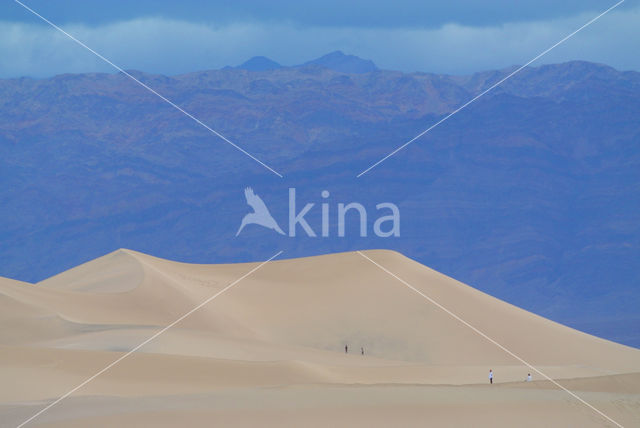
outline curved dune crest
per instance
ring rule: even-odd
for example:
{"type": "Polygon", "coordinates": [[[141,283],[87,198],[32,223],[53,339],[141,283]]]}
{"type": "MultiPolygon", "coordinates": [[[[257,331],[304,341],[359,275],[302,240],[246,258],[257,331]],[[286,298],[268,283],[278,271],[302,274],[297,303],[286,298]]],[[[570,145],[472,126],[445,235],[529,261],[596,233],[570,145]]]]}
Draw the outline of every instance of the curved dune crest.
{"type": "MultiPolygon", "coordinates": [[[[403,385],[475,385],[485,387],[488,368],[494,368],[497,384],[521,383],[532,370],[355,252],[270,262],[80,390],[73,396],[127,395],[137,397],[205,393],[233,388],[356,385],[403,385]]],[[[0,374],[15,387],[0,389],[0,403],[50,399],[65,392],[253,269],[257,264],[198,265],[168,261],[123,248],[33,285],[0,278],[1,363],[0,374]]],[[[640,392],[614,376],[636,379],[640,369],[640,351],[579,332],[505,303],[389,250],[372,250],[366,255],[554,379],[586,379],[581,385],[606,385],[637,398],[640,392]]],[[[527,386],[549,391],[550,387],[534,372],[534,382],[527,386]]]]}

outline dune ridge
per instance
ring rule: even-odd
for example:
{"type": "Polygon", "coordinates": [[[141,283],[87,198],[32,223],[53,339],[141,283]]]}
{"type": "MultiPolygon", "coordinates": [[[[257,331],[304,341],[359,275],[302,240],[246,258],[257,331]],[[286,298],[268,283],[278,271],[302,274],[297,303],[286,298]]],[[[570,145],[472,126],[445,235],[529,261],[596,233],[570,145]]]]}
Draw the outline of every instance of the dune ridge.
{"type": "MultiPolygon", "coordinates": [[[[201,404],[243,391],[247,401],[243,411],[252,415],[266,413],[275,426],[329,410],[325,421],[342,412],[371,424],[393,414],[409,425],[419,425],[426,409],[441,414],[432,395],[439,391],[452,397],[447,406],[473,412],[479,402],[461,399],[477,392],[499,394],[486,406],[498,406],[498,396],[514,398],[511,408],[531,415],[550,404],[558,420],[600,425],[604,420],[534,373],[534,382],[522,382],[530,369],[435,306],[426,301],[355,252],[272,261],[78,391],[37,422],[50,426],[108,425],[115,420],[124,425],[155,423],[163,398],[172,402],[197,399],[201,404]],[[79,416],[80,408],[101,397],[124,397],[151,406],[141,413],[122,413],[115,408],[107,416],[96,406],[96,416],[79,416]],[[300,391],[300,402],[276,402],[273,408],[258,409],[268,390],[288,401],[292,390],[300,391]],[[394,393],[409,394],[412,388],[424,394],[425,403],[414,397],[396,401],[394,393]],[[386,394],[392,404],[385,412],[374,404],[386,394]],[[495,384],[486,392],[488,368],[495,371],[495,384]],[[353,387],[372,401],[353,398],[353,387]],[[286,417],[273,409],[295,409],[286,417]],[[407,417],[396,414],[405,405],[409,408],[407,417]],[[341,407],[331,396],[344,396],[341,407]],[[318,406],[307,400],[315,395],[318,406]],[[298,404],[309,412],[299,411],[298,404]]],[[[165,260],[131,250],[121,249],[32,285],[0,277],[0,373],[4,383],[0,391],[0,419],[15,425],[30,410],[61,395],[252,269],[258,264],[195,265],[165,260]]],[[[590,336],[500,301],[390,250],[370,250],[367,255],[556,380],[567,381],[624,421],[640,421],[640,350],[590,336]]],[[[215,410],[191,409],[195,426],[204,413],[242,425],[256,420],[234,407],[215,407],[215,410]]],[[[452,414],[437,420],[443,424],[463,420],[452,414]]],[[[487,426],[508,425],[508,416],[487,426]]],[[[191,413],[181,407],[174,414],[191,413]]]]}

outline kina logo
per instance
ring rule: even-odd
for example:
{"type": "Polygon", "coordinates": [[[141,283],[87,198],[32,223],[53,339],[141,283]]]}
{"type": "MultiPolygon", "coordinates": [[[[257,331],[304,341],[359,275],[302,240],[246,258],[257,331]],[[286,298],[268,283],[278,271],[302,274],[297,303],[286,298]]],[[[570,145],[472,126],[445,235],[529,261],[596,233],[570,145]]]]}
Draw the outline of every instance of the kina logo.
{"type": "Polygon", "coordinates": [[[253,209],[253,212],[246,214],[243,218],[240,226],[236,234],[237,237],[247,224],[255,224],[274,230],[283,236],[285,234],[272,216],[263,200],[256,194],[254,192],[252,188],[248,187],[244,191],[247,204],[253,209]]]}

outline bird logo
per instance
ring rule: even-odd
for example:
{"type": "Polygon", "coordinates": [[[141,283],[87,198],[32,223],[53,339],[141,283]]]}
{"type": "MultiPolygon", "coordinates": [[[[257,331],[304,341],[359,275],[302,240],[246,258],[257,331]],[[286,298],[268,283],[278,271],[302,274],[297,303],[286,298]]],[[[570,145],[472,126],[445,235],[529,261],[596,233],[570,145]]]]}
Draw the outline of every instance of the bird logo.
{"type": "Polygon", "coordinates": [[[240,226],[236,234],[237,237],[247,224],[255,224],[274,230],[283,236],[285,234],[270,213],[267,207],[261,198],[256,194],[254,192],[252,188],[247,187],[244,192],[247,203],[253,210],[253,212],[246,214],[243,218],[240,226]]]}

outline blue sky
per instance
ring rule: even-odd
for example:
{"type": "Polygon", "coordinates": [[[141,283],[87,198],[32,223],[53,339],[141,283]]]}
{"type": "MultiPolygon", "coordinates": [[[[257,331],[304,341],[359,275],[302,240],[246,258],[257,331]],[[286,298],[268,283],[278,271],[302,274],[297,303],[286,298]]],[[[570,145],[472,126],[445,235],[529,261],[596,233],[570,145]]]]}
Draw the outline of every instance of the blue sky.
{"type": "MultiPolygon", "coordinates": [[[[524,63],[616,2],[612,1],[571,0],[563,1],[472,1],[454,0],[439,2],[400,0],[386,2],[326,0],[322,2],[281,1],[207,2],[185,1],[68,1],[24,0],[23,2],[124,68],[164,74],[175,74],[239,64],[254,55],[265,55],[285,65],[296,65],[334,50],[339,50],[373,60],[381,68],[411,71],[462,74],[524,63]]],[[[0,7],[0,77],[43,77],[70,72],[112,72],[108,66],[51,28],[13,1],[5,0],[0,7]]],[[[578,59],[604,63],[623,70],[640,70],[640,0],[626,0],[622,5],[540,60],[538,64],[578,59]]]]}

